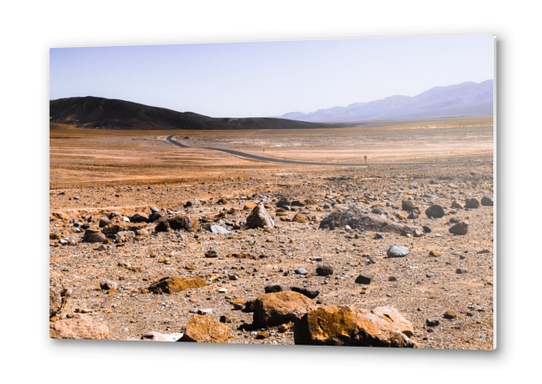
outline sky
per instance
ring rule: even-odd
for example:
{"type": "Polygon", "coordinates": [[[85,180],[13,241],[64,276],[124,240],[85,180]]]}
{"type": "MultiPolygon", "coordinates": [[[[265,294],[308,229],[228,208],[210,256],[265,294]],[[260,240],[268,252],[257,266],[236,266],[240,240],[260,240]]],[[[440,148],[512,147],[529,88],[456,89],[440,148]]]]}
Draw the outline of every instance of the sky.
{"type": "Polygon", "coordinates": [[[51,48],[50,53],[50,100],[79,96],[93,96],[125,100],[185,112],[190,111],[214,117],[250,117],[279,116],[289,112],[310,112],[322,109],[376,100],[395,95],[414,96],[436,86],[445,86],[469,81],[480,82],[494,78],[494,39],[492,35],[458,35],[449,36],[259,42],[67,48],[51,48]]]}

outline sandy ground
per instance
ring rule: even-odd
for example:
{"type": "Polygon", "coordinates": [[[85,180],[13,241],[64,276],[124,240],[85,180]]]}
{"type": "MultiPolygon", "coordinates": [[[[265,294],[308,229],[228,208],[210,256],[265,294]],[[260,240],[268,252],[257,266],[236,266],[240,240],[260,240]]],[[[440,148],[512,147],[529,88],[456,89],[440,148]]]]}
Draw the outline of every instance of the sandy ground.
{"type": "Polygon", "coordinates": [[[64,313],[83,311],[109,327],[113,339],[138,339],[147,332],[180,333],[193,314],[199,311],[217,319],[226,314],[232,343],[293,344],[293,333],[270,328],[269,337],[257,340],[251,327],[252,314],[233,309],[232,300],[255,300],[268,285],[296,286],[319,290],[318,303],[328,305],[355,305],[370,309],[382,304],[396,307],[414,326],[414,340],[423,348],[466,349],[492,349],[494,340],[494,301],[493,206],[474,209],[450,208],[454,200],[463,205],[467,197],[493,196],[493,130],[483,121],[467,126],[401,127],[395,126],[354,128],[330,132],[201,132],[132,132],[90,131],[56,126],[51,131],[50,210],[62,217],[51,220],[50,231],[74,245],[61,245],[57,239],[50,242],[51,279],[74,291],[64,313]],[[146,224],[149,234],[124,243],[115,241],[100,251],[97,244],[80,243],[83,235],[70,220],[96,228],[98,219],[115,211],[127,216],[137,213],[148,215],[151,207],[185,213],[195,220],[204,219],[227,226],[231,234],[218,236],[207,231],[154,233],[154,224],[146,224]],[[417,239],[386,233],[381,241],[373,239],[374,233],[338,229],[334,231],[317,229],[320,221],[339,207],[356,203],[368,207],[385,207],[396,222],[430,226],[433,231],[417,239]],[[363,161],[356,153],[368,154],[369,168],[286,165],[252,161],[201,148],[208,145],[250,152],[285,158],[321,161],[363,161]],[[210,284],[205,288],[188,290],[175,295],[153,295],[144,291],[151,283],[164,276],[200,276],[210,284]],[[249,215],[244,204],[264,202],[278,227],[271,233],[258,229],[233,229],[249,215]],[[310,220],[305,224],[282,221],[274,202],[283,195],[299,200],[314,198],[319,204],[287,212],[287,220],[299,212],[310,220]],[[482,164],[450,165],[376,165],[388,161],[420,161],[488,161],[482,164]],[[402,218],[401,201],[410,198],[421,208],[422,214],[414,220],[402,218]],[[403,259],[387,259],[384,254],[391,245],[406,245],[412,253],[403,259]],[[469,232],[464,236],[449,234],[450,218],[469,221],[469,232]],[[429,219],[423,212],[432,203],[444,205],[447,215],[439,219],[429,219]],[[120,284],[116,295],[107,295],[98,285],[108,279],[120,284]],[[334,266],[334,274],[328,278],[316,276],[315,268],[323,263],[334,266]],[[178,148],[163,141],[171,133],[185,144],[200,148],[178,148]],[[361,272],[374,278],[366,289],[353,282],[361,272]],[[215,249],[220,256],[214,260],[204,257],[207,250],[215,249]],[[457,313],[455,320],[443,319],[445,310],[457,313]],[[439,319],[439,327],[427,327],[426,319],[439,319]],[[184,204],[197,198],[201,204],[185,209],[184,204]],[[309,270],[309,275],[294,274],[299,267],[309,270]],[[231,256],[243,253],[252,256],[246,260],[231,256]],[[429,250],[438,250],[442,256],[429,257],[429,250]],[[336,205],[330,209],[322,209],[325,203],[336,205]],[[457,275],[457,268],[469,271],[457,275]],[[140,267],[130,271],[126,266],[140,267]]]}

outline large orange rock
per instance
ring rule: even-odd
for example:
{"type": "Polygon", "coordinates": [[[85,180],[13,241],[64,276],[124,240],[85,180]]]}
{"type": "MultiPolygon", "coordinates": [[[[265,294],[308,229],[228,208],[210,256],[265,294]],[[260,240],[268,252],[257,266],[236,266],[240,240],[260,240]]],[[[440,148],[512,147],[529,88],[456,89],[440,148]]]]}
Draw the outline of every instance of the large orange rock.
{"type": "Polygon", "coordinates": [[[50,337],[58,339],[82,339],[105,340],[109,338],[109,329],[105,324],[94,321],[88,315],[74,314],[67,318],[50,323],[50,337]]]}
{"type": "MultiPolygon", "coordinates": [[[[324,306],[305,314],[294,326],[294,344],[327,345],[369,346],[392,347],[400,347],[417,348],[417,344],[401,331],[406,324],[398,326],[388,319],[371,312],[350,306],[324,306]]],[[[380,310],[376,312],[388,313],[393,312],[388,310],[380,310]]]]}
{"type": "Polygon", "coordinates": [[[184,278],[169,277],[165,277],[154,283],[149,286],[149,291],[159,294],[163,293],[167,293],[180,292],[186,289],[193,288],[198,288],[206,286],[207,284],[202,278],[198,277],[184,278]]]}
{"type": "Polygon", "coordinates": [[[228,326],[212,318],[196,314],[188,323],[186,326],[186,330],[183,336],[179,341],[184,342],[215,343],[228,343],[229,337],[229,333],[228,326]]]}
{"type": "Polygon", "coordinates": [[[269,293],[259,296],[254,303],[254,315],[253,320],[254,324],[266,326],[267,325],[272,326],[298,320],[304,314],[316,308],[312,300],[300,293],[291,291],[285,291],[281,292],[269,293]]]}

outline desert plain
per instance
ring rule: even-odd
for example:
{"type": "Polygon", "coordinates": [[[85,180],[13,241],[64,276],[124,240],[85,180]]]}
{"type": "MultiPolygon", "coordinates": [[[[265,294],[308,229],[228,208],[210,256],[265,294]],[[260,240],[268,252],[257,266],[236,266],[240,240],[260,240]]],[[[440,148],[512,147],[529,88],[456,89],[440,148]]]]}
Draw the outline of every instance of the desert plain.
{"type": "Polygon", "coordinates": [[[254,302],[267,292],[293,290],[309,300],[308,307],[351,306],[370,311],[378,307],[394,308],[412,325],[409,337],[418,348],[490,350],[495,346],[495,302],[494,205],[486,203],[494,198],[494,133],[492,117],[411,121],[386,121],[349,128],[276,130],[209,131],[183,130],[152,131],[87,129],[64,124],[50,124],[50,272],[52,337],[77,337],[80,325],[60,327],[61,323],[83,318],[98,325],[100,337],[115,340],[161,339],[187,333],[188,322],[203,317],[218,322],[229,344],[295,344],[295,324],[302,314],[276,325],[255,322],[254,302]],[[413,229],[402,231],[383,231],[361,225],[322,225],[327,217],[341,210],[346,213],[354,206],[387,223],[413,229]],[[203,281],[200,286],[169,293],[155,289],[159,281],[167,277],[203,281]],[[330,165],[289,164],[249,159],[208,148],[227,149],[277,159],[325,163],[330,165]],[[272,225],[247,226],[253,212],[261,207],[272,220],[272,225]],[[391,246],[406,247],[409,253],[399,258],[388,254],[391,246]],[[442,218],[425,212],[434,205],[444,208],[442,218]],[[177,227],[165,223],[176,216],[190,219],[177,227]],[[449,228],[466,222],[466,234],[451,233],[449,228]],[[167,138],[171,138],[187,147],[174,146],[167,138]]]}

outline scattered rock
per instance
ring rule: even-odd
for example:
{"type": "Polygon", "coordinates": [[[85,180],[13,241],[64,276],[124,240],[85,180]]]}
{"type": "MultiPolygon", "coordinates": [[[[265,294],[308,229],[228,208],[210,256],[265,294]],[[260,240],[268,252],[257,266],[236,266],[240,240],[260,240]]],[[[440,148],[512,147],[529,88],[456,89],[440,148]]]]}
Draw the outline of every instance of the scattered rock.
{"type": "Polygon", "coordinates": [[[412,211],[414,208],[413,202],[409,200],[404,200],[401,202],[402,208],[403,210],[408,211],[412,211]]]}
{"type": "Polygon", "coordinates": [[[465,274],[469,271],[466,269],[458,268],[457,270],[456,268],[456,273],[459,274],[465,274]]]}
{"type": "Polygon", "coordinates": [[[296,269],[295,272],[296,274],[305,275],[309,272],[307,270],[303,268],[298,268],[300,269],[296,269]]]}
{"type": "Polygon", "coordinates": [[[196,315],[187,323],[185,333],[179,341],[182,342],[216,343],[228,343],[229,337],[229,331],[227,325],[207,316],[196,315]]]}
{"type": "Polygon", "coordinates": [[[333,273],[333,269],[331,266],[327,265],[325,265],[317,267],[316,272],[318,276],[325,276],[332,275],[333,273]]]}
{"type": "Polygon", "coordinates": [[[467,234],[468,230],[468,223],[466,222],[460,222],[449,228],[449,232],[455,234],[459,235],[463,235],[467,234]]]}
{"type": "Polygon", "coordinates": [[[220,226],[216,225],[212,225],[210,228],[211,232],[214,234],[231,234],[231,233],[227,228],[220,226]]]}
{"type": "Polygon", "coordinates": [[[311,300],[304,295],[297,292],[288,291],[264,294],[258,297],[254,303],[254,325],[271,326],[277,325],[291,321],[295,322],[299,318],[308,311],[315,309],[315,306],[311,300]]]}
{"type": "Polygon", "coordinates": [[[206,286],[207,284],[203,279],[199,277],[187,278],[165,277],[149,286],[148,290],[153,293],[158,294],[164,293],[169,294],[175,292],[180,292],[186,289],[193,288],[198,288],[206,286]]]}
{"type": "Polygon", "coordinates": [[[329,345],[370,346],[393,347],[407,347],[414,348],[418,346],[390,320],[376,314],[349,306],[324,306],[306,313],[294,326],[294,344],[329,345]]]}
{"type": "Polygon", "coordinates": [[[208,258],[217,258],[218,256],[218,255],[217,251],[210,249],[212,250],[208,250],[205,254],[205,257],[208,258]]]}
{"type": "Polygon", "coordinates": [[[465,208],[479,208],[480,204],[480,203],[476,198],[472,198],[470,199],[466,199],[465,202],[465,208]]]}
{"type": "Polygon", "coordinates": [[[316,298],[319,294],[320,292],[317,290],[311,290],[304,288],[294,287],[290,287],[291,291],[300,293],[306,296],[311,299],[312,299],[316,298]]]}
{"type": "Polygon", "coordinates": [[[410,252],[410,251],[407,247],[393,245],[388,249],[387,254],[388,257],[403,257],[407,256],[410,252]]]}
{"type": "Polygon", "coordinates": [[[105,324],[94,321],[88,315],[78,314],[73,314],[67,318],[50,323],[50,337],[58,339],[82,339],[103,340],[107,340],[109,336],[109,329],[105,324]]]}
{"type": "Polygon", "coordinates": [[[265,293],[272,293],[285,291],[287,290],[283,287],[279,285],[270,285],[272,286],[267,286],[263,289],[265,289],[265,293]]]}
{"type": "Polygon", "coordinates": [[[443,207],[439,205],[433,205],[429,207],[425,212],[428,218],[440,218],[444,216],[445,214],[444,207],[443,207]]]}
{"type": "Polygon", "coordinates": [[[451,320],[456,318],[457,316],[455,312],[454,311],[448,310],[443,315],[444,318],[447,319],[451,320]]]}
{"type": "Polygon", "coordinates": [[[429,226],[425,225],[422,228],[425,233],[431,233],[431,228],[429,226]]]}
{"type": "Polygon", "coordinates": [[[429,255],[430,256],[434,257],[438,257],[441,256],[441,253],[435,250],[430,250],[429,255]]]}
{"type": "Polygon", "coordinates": [[[454,200],[451,205],[451,208],[455,209],[459,209],[463,208],[458,202],[454,200]]]}
{"type": "Polygon", "coordinates": [[[103,290],[107,290],[116,289],[118,288],[118,284],[109,280],[105,281],[100,283],[100,288],[103,290]]]}
{"type": "Polygon", "coordinates": [[[318,228],[322,229],[342,228],[347,225],[354,229],[366,231],[400,233],[405,230],[409,232],[413,232],[411,228],[386,219],[381,216],[370,213],[363,207],[358,205],[352,205],[349,207],[342,207],[337,210],[322,220],[318,228]]]}
{"type": "Polygon", "coordinates": [[[256,228],[260,227],[262,228],[266,226],[269,228],[274,228],[274,223],[271,217],[270,217],[263,204],[260,204],[254,208],[249,215],[246,220],[246,224],[247,228],[256,228]]]}
{"type": "Polygon", "coordinates": [[[377,232],[377,234],[376,232],[373,238],[376,239],[384,239],[384,236],[381,234],[377,232]]]}
{"type": "Polygon", "coordinates": [[[437,320],[433,319],[426,319],[426,325],[430,327],[435,327],[439,325],[441,323],[437,320]]]}
{"type": "Polygon", "coordinates": [[[199,230],[200,228],[198,221],[192,219],[188,216],[177,215],[168,219],[169,227],[175,230],[183,229],[191,232],[199,230]]]}
{"type": "Polygon", "coordinates": [[[372,279],[371,278],[361,274],[356,278],[355,283],[359,284],[363,284],[366,285],[370,284],[372,279]]]}
{"type": "Polygon", "coordinates": [[[484,196],[481,200],[481,205],[484,206],[493,206],[494,204],[493,199],[487,196],[484,196]]]}
{"type": "Polygon", "coordinates": [[[137,223],[147,223],[149,220],[149,218],[145,216],[138,213],[135,214],[129,217],[130,221],[130,222],[137,223]]]}
{"type": "Polygon", "coordinates": [[[102,243],[104,242],[106,238],[98,232],[93,230],[87,230],[84,235],[82,239],[82,242],[89,243],[102,243]]]}

